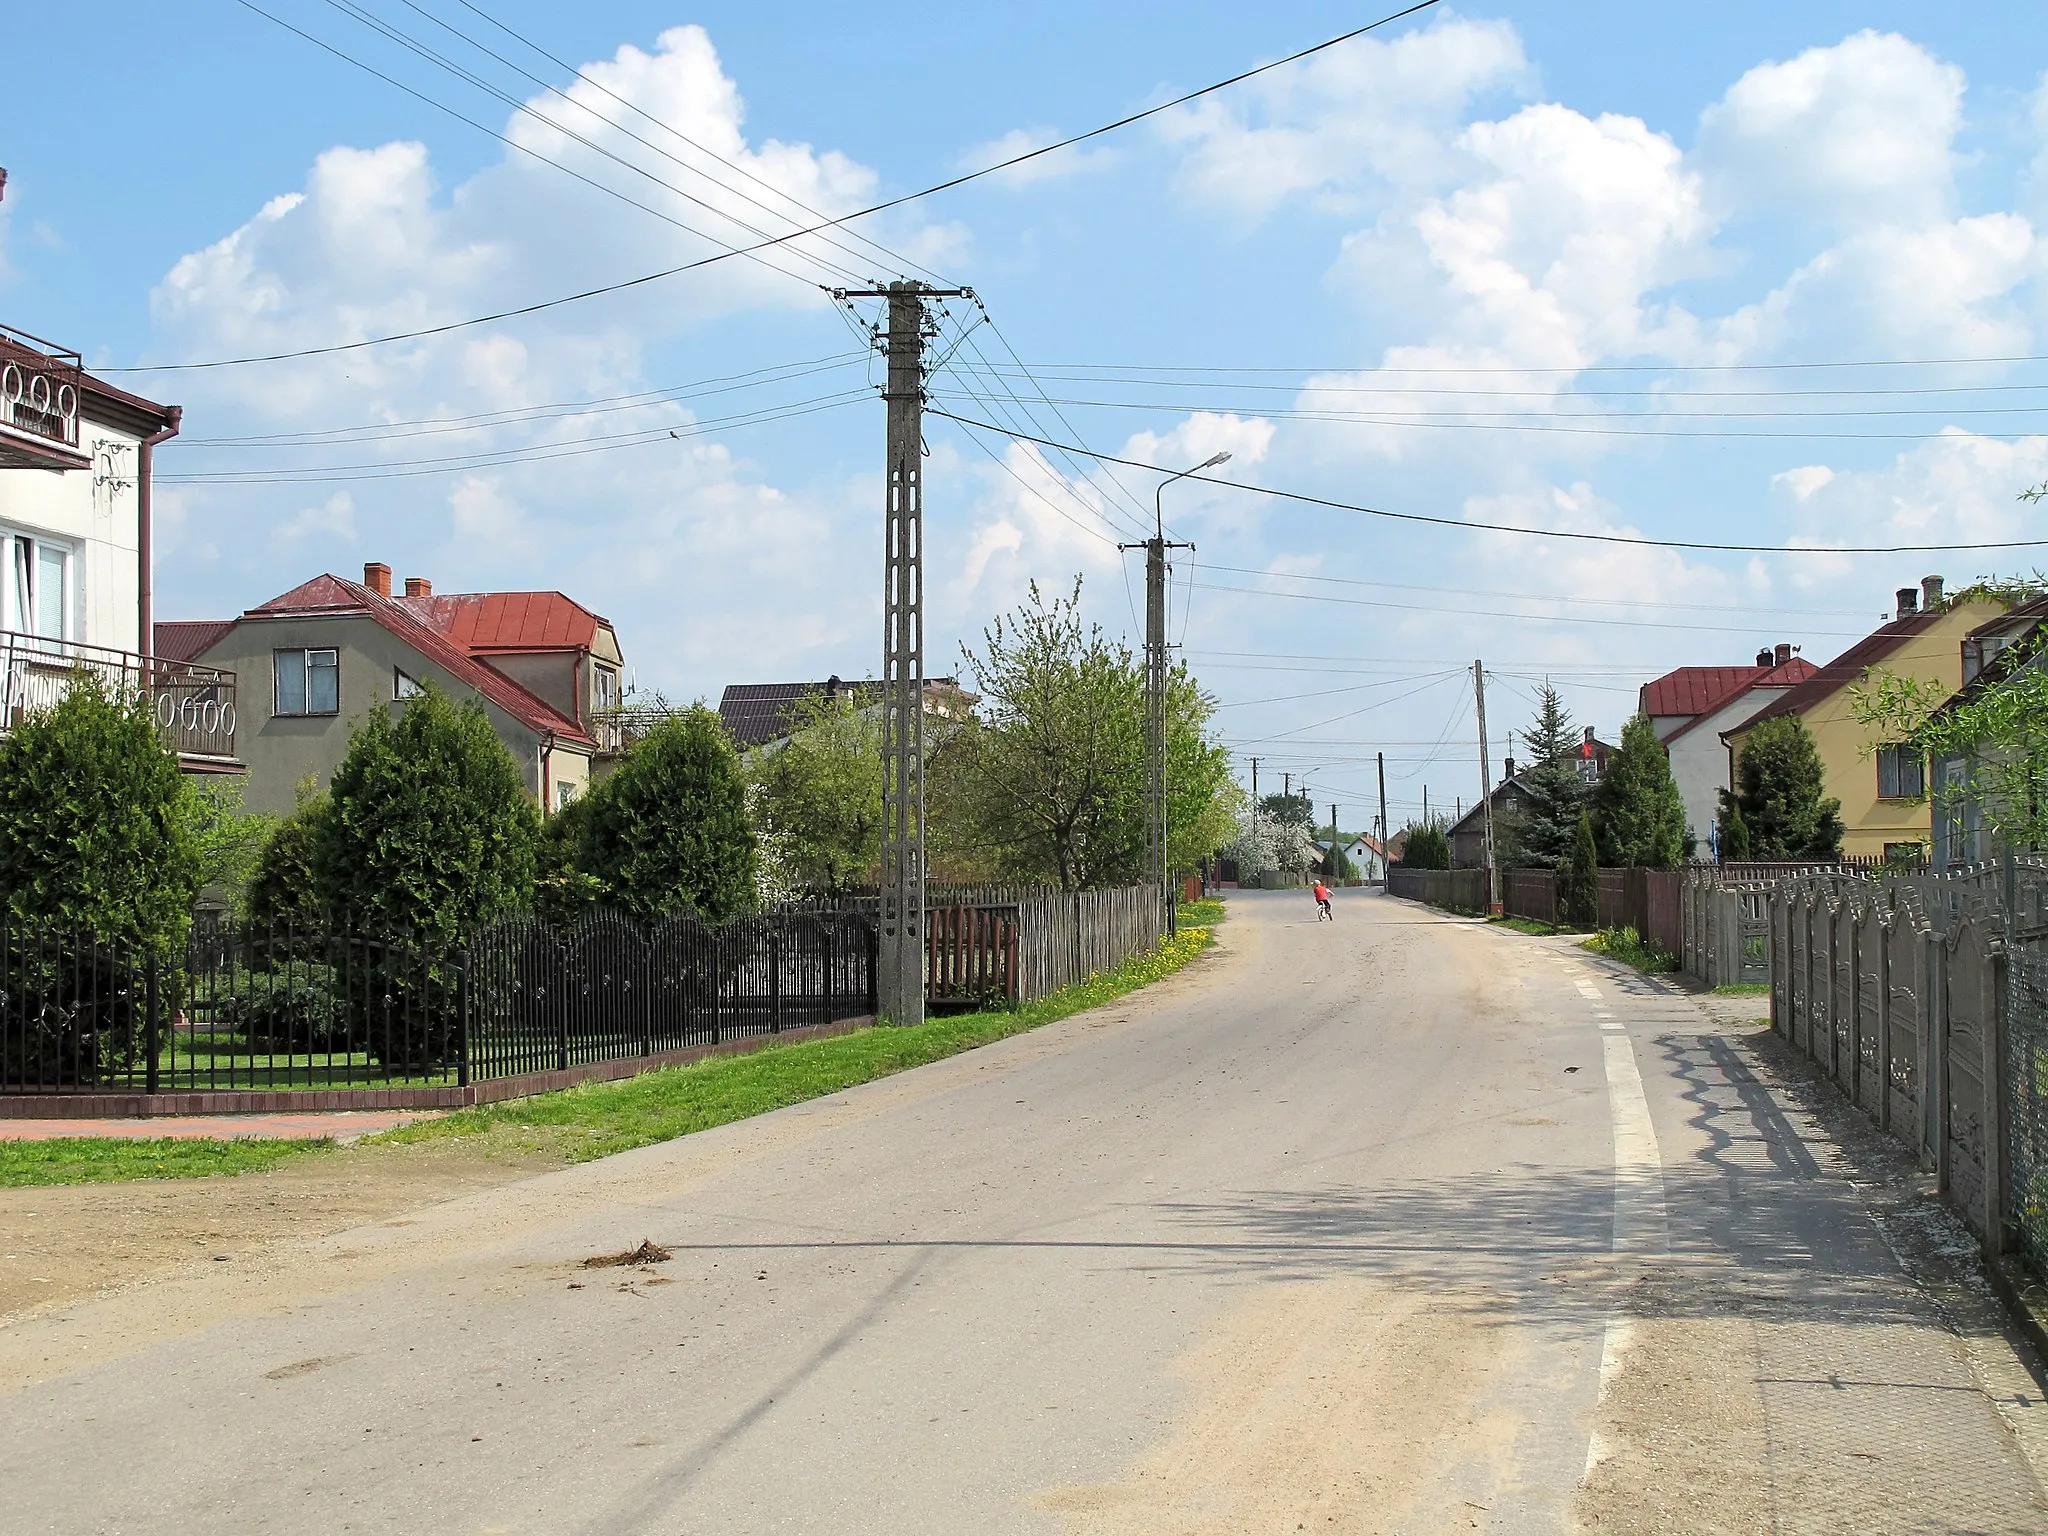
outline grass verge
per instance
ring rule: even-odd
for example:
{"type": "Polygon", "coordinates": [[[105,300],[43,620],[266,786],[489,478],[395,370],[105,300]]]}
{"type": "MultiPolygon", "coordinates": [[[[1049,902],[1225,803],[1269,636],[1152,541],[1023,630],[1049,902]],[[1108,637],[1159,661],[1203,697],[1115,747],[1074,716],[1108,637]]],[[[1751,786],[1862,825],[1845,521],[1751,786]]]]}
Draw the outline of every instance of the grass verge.
{"type": "Polygon", "coordinates": [[[1718,985],[1710,990],[1715,995],[1740,996],[1767,995],[1770,991],[1770,985],[1766,983],[1738,983],[1718,985]]]}
{"type": "Polygon", "coordinates": [[[1654,943],[1645,939],[1631,926],[1618,929],[1604,929],[1583,940],[1579,947],[1611,958],[1650,974],[1672,973],[1679,969],[1679,958],[1670,954],[1654,943]]]}
{"type": "Polygon", "coordinates": [[[1506,927],[1514,931],[1533,936],[1553,936],[1561,934],[1578,933],[1584,931],[1511,915],[1488,918],[1490,923],[1506,927]]]}
{"type": "Polygon", "coordinates": [[[1225,905],[1221,899],[1206,898],[1190,902],[1182,901],[1177,906],[1177,925],[1183,928],[1192,927],[1213,927],[1223,921],[1227,915],[1225,905]]]}
{"type": "Polygon", "coordinates": [[[232,1140],[169,1138],[147,1139],[79,1137],[44,1140],[0,1142],[0,1188],[197,1177],[255,1171],[333,1147],[327,1140],[243,1139],[232,1140]]]}
{"type": "Polygon", "coordinates": [[[1113,1000],[1181,969],[1214,942],[1208,928],[1185,928],[1155,950],[1022,1008],[934,1018],[914,1028],[881,1027],[645,1073],[636,1077],[465,1110],[383,1133],[366,1141],[403,1145],[452,1138],[485,1137],[487,1150],[552,1154],[576,1163],[659,1142],[824,1096],[1030,1030],[1113,1000]]]}

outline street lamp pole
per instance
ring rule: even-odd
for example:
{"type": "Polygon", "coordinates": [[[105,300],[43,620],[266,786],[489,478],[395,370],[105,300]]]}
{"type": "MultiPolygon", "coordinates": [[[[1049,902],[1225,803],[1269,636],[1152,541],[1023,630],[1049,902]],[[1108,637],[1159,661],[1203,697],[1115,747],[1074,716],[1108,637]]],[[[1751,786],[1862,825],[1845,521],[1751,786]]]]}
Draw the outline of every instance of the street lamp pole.
{"type": "Polygon", "coordinates": [[[1148,783],[1147,806],[1147,874],[1161,902],[1161,932],[1171,931],[1174,904],[1168,883],[1165,753],[1166,744],[1165,699],[1167,675],[1166,553],[1169,548],[1193,548],[1192,544],[1168,543],[1163,530],[1163,491],[1168,485],[1229,461],[1230,453],[1221,451],[1194,467],[1166,476],[1155,489],[1155,535],[1140,545],[1119,545],[1120,549],[1143,548],[1146,553],[1146,686],[1148,783]]]}

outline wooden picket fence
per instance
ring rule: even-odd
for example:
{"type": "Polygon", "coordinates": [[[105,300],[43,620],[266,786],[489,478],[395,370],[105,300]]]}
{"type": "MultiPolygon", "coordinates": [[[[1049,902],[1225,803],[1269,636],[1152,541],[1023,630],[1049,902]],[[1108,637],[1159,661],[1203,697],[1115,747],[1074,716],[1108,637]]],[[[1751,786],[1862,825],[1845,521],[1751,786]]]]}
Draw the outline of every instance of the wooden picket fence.
{"type": "Polygon", "coordinates": [[[1155,948],[1168,924],[1160,893],[1149,885],[1065,892],[1051,889],[1005,888],[945,892],[944,903],[927,908],[927,999],[933,1008],[977,1007],[1000,1001],[1032,1001],[1155,948]]]}

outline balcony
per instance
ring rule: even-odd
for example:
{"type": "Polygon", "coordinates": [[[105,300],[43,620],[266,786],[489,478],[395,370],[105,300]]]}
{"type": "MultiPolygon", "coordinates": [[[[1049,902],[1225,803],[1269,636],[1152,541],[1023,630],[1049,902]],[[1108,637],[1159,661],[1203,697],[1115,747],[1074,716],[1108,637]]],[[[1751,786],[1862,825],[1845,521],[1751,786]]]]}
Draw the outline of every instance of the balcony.
{"type": "Polygon", "coordinates": [[[0,630],[0,684],[4,684],[4,716],[0,716],[0,729],[11,728],[32,711],[53,706],[63,697],[76,672],[89,672],[99,677],[112,692],[145,695],[160,739],[179,757],[181,766],[196,771],[241,771],[235,752],[236,674],[191,663],[144,657],[128,652],[0,630]]]}
{"type": "Polygon", "coordinates": [[[77,469],[90,467],[89,457],[80,452],[79,421],[83,375],[81,355],[0,324],[0,468],[77,469]]]}

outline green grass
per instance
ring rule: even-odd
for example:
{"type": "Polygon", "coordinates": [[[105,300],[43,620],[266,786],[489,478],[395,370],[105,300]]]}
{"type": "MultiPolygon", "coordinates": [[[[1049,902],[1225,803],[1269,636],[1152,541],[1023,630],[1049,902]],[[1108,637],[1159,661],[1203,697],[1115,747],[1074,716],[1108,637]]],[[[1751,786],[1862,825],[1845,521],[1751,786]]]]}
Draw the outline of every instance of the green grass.
{"type": "Polygon", "coordinates": [[[1177,908],[1177,923],[1183,928],[1191,926],[1212,927],[1222,922],[1227,915],[1225,904],[1221,899],[1202,899],[1193,902],[1181,901],[1177,908]]]}
{"type": "Polygon", "coordinates": [[[255,1171],[333,1147],[327,1140],[291,1140],[137,1139],[81,1137],[33,1141],[0,1141],[0,1187],[48,1186],[100,1182],[190,1178],[255,1171]]]}
{"type": "Polygon", "coordinates": [[[1030,1030],[1113,1000],[1181,969],[1213,943],[1208,928],[1186,928],[1152,952],[1019,1009],[934,1018],[914,1028],[879,1027],[651,1072],[616,1082],[586,1085],[553,1094],[483,1106],[386,1132],[367,1141],[402,1144],[471,1137],[485,1138],[487,1148],[550,1153],[576,1163],[664,1141],[823,1096],[1030,1030]]]}
{"type": "Polygon", "coordinates": [[[1657,974],[1675,972],[1680,966],[1679,959],[1643,937],[1632,927],[1602,930],[1581,942],[1579,947],[1612,958],[1646,973],[1657,974]]]}
{"type": "Polygon", "coordinates": [[[1535,920],[1509,915],[1489,918],[1489,922],[1532,936],[1549,936],[1582,930],[1572,930],[1535,920]]]}
{"type": "Polygon", "coordinates": [[[1762,995],[1770,993],[1769,983],[1738,983],[1715,986],[1711,991],[1716,995],[1741,996],[1762,995]]]}

